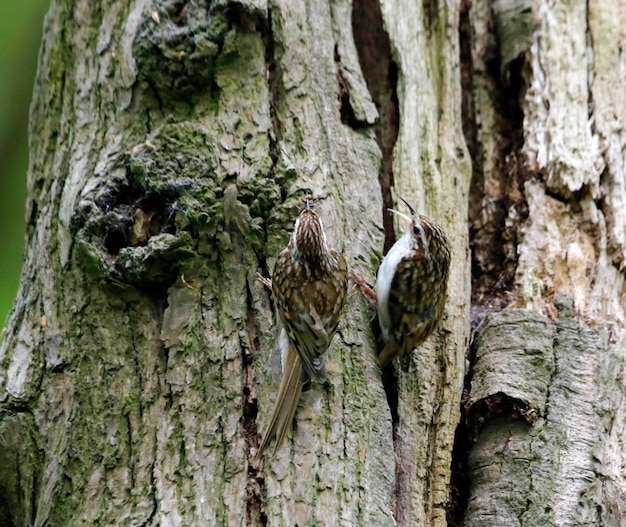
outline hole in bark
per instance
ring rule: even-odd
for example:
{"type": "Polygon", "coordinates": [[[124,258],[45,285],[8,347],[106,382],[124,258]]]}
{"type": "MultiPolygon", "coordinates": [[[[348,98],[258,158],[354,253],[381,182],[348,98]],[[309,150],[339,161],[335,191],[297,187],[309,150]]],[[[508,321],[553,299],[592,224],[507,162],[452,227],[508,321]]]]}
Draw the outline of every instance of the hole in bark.
{"type": "Polygon", "coordinates": [[[355,129],[363,128],[369,125],[365,122],[361,121],[357,118],[351,105],[349,93],[347,89],[341,71],[337,74],[340,90],[339,94],[340,108],[340,115],[342,123],[355,129]]]}
{"type": "Polygon", "coordinates": [[[473,62],[471,45],[473,38],[472,29],[469,17],[469,13],[471,6],[471,0],[462,0],[460,8],[459,33],[460,55],[460,65],[462,96],[462,125],[464,135],[470,156],[474,162],[472,166],[475,173],[482,171],[482,161],[477,154],[478,145],[477,142],[477,128],[473,92],[473,62]],[[481,163],[477,167],[474,163],[481,163]]]}
{"type": "MultiPolygon", "coordinates": [[[[468,466],[468,459],[470,450],[472,444],[469,437],[469,433],[465,421],[464,416],[462,411],[461,416],[461,420],[456,429],[452,455],[451,470],[451,477],[449,493],[449,501],[447,506],[446,515],[447,523],[448,527],[461,527],[463,524],[464,515],[468,502],[470,490],[470,482],[468,466]]],[[[468,392],[464,391],[464,395],[468,392]]]]}
{"type": "Polygon", "coordinates": [[[12,517],[11,511],[9,505],[5,496],[5,489],[0,487],[0,526],[5,527],[14,527],[14,523],[12,517]]]}
{"type": "Polygon", "coordinates": [[[164,190],[147,190],[128,172],[128,182],[116,191],[111,192],[104,198],[97,200],[96,205],[105,213],[103,221],[104,239],[104,247],[110,255],[117,256],[124,247],[145,246],[151,237],[165,233],[176,234],[175,217],[178,207],[178,201],[179,189],[172,188],[164,190]]]}
{"type": "Polygon", "coordinates": [[[439,9],[438,0],[422,0],[423,11],[425,15],[424,19],[425,19],[427,29],[429,33],[429,37],[432,33],[433,29],[438,23],[439,18],[438,13],[439,9]]]}
{"type": "Polygon", "coordinates": [[[28,224],[31,225],[36,225],[39,212],[37,203],[34,199],[30,201],[31,207],[28,224]]]}
{"type": "Polygon", "coordinates": [[[183,26],[187,24],[188,18],[188,11],[191,3],[187,0],[184,1],[175,3],[172,8],[171,18],[175,22],[177,26],[183,26]]]}
{"type": "MultiPolygon", "coordinates": [[[[272,162],[272,167],[270,171],[271,176],[273,176],[279,156],[277,145],[282,138],[282,129],[278,115],[278,111],[280,100],[280,92],[278,68],[275,56],[275,47],[272,28],[272,15],[271,10],[268,10],[268,14],[267,23],[259,25],[264,45],[268,87],[269,91],[269,112],[272,125],[272,133],[268,133],[269,145],[269,155],[272,162]]],[[[281,198],[281,202],[284,202],[286,198],[286,192],[282,185],[280,186],[281,198]]]]}
{"type": "MultiPolygon", "coordinates": [[[[460,420],[456,428],[451,461],[451,476],[449,490],[449,499],[446,511],[447,527],[462,527],[464,522],[464,515],[466,510],[471,488],[468,465],[469,456],[475,435],[471,434],[468,426],[465,408],[469,397],[474,370],[470,367],[464,380],[463,394],[460,403],[460,420]]],[[[487,312],[481,309],[472,309],[471,318],[471,326],[472,330],[468,356],[469,363],[474,365],[476,353],[475,338],[478,329],[487,312]]]]}
{"type": "Polygon", "coordinates": [[[105,248],[108,253],[112,255],[117,256],[122,248],[128,246],[126,234],[124,229],[117,229],[112,231],[105,235],[104,244],[105,248]]]}
{"type": "Polygon", "coordinates": [[[396,437],[396,427],[399,419],[398,412],[398,399],[399,395],[398,393],[396,372],[392,364],[390,364],[382,370],[382,381],[385,392],[392,417],[394,442],[396,437]]]}
{"type": "MultiPolygon", "coordinates": [[[[358,119],[356,116],[350,100],[350,95],[341,68],[337,67],[337,77],[339,88],[340,114],[342,123],[354,129],[364,128],[370,125],[366,122],[358,119]]],[[[335,45],[334,52],[334,57],[336,64],[340,64],[340,59],[337,45],[335,45]]]]}

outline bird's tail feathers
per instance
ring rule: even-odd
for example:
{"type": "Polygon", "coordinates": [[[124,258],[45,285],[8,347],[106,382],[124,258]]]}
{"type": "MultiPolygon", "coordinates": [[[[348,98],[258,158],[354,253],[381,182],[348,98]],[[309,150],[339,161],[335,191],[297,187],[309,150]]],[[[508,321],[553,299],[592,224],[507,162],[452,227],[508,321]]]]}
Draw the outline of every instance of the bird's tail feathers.
{"type": "Polygon", "coordinates": [[[274,454],[282,442],[293,420],[300,397],[304,383],[302,379],[302,363],[294,347],[290,344],[288,349],[281,383],[278,394],[268,427],[261,441],[257,455],[259,458],[272,438],[276,437],[274,448],[274,454]]]}

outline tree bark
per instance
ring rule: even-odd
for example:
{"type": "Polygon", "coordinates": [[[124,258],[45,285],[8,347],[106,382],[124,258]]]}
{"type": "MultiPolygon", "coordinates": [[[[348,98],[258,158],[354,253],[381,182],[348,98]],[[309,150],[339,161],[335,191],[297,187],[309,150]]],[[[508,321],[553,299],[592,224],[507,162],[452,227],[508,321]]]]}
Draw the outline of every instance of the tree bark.
{"type": "MultiPolygon", "coordinates": [[[[53,2],[47,19],[31,118],[27,253],[19,295],[2,349],[2,473],[5,516],[15,525],[339,525],[391,525],[395,516],[443,525],[452,440],[458,419],[468,286],[464,212],[470,171],[460,127],[458,64],[442,57],[457,55],[456,20],[447,6],[432,21],[450,29],[427,36],[407,34],[395,12],[402,6],[385,6],[374,20],[379,31],[387,25],[393,54],[369,76],[387,75],[395,62],[399,91],[393,83],[386,99],[406,119],[381,121],[361,70],[354,30],[367,37],[368,28],[353,16],[350,2],[214,3],[53,2]],[[352,296],[327,360],[328,383],[305,392],[290,439],[273,458],[254,459],[280,380],[271,298],[256,277],[270,272],[275,255],[285,246],[303,195],[312,195],[332,243],[343,251],[351,265],[372,281],[383,251],[383,198],[391,200],[390,168],[403,196],[436,216],[451,234],[456,255],[446,327],[422,354],[423,368],[398,376],[398,400],[388,403],[376,357],[372,309],[358,294],[352,296]],[[416,89],[416,47],[437,49],[437,80],[416,89]],[[395,454],[392,413],[397,405],[395,454]],[[415,136],[425,139],[416,150],[415,136]],[[443,177],[450,169],[458,178],[443,177]]],[[[408,4],[417,20],[422,10],[408,4]]]]}
{"type": "Polygon", "coordinates": [[[465,87],[472,87],[465,104],[466,133],[475,168],[471,194],[470,227],[474,248],[473,298],[475,335],[465,408],[467,417],[463,450],[467,455],[467,475],[470,481],[467,506],[461,514],[464,526],[624,525],[624,392],[626,223],[624,219],[624,92],[626,81],[620,49],[624,41],[625,2],[514,2],[499,0],[490,4],[465,4],[462,16],[468,43],[463,52],[465,87]]]}
{"type": "Polygon", "coordinates": [[[516,3],[330,1],[146,2],[53,1],[46,23],[32,107],[26,253],[20,290],[0,352],[0,520],[9,525],[476,525],[620,525],[624,511],[624,326],[626,241],[624,147],[623,3],[554,5],[540,0],[516,3]],[[396,365],[382,375],[375,355],[380,348],[374,310],[360,294],[352,294],[326,359],[328,380],[305,391],[290,435],[274,456],[255,457],[281,378],[272,300],[256,275],[269,276],[275,257],[286,244],[304,195],[312,196],[331,244],[372,284],[383,253],[394,241],[394,226],[386,210],[401,196],[444,226],[453,245],[446,317],[437,333],[415,352],[408,372],[396,365]],[[470,322],[475,331],[469,354],[470,322]]]}

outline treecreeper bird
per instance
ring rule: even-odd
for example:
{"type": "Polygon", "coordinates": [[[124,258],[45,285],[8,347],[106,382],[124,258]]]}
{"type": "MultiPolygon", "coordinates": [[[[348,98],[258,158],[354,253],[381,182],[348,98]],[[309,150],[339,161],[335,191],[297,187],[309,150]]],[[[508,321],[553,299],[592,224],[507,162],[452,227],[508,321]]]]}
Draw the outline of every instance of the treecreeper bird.
{"type": "Polygon", "coordinates": [[[287,348],[283,366],[283,377],[269,425],[259,447],[258,456],[262,453],[271,439],[276,435],[275,450],[280,445],[293,419],[304,384],[309,381],[321,382],[325,380],[324,354],[328,349],[337,327],[347,294],[348,278],[347,265],[343,256],[328,245],[321,220],[308,200],[296,220],[294,230],[288,245],[277,258],[272,275],[272,291],[287,339],[281,338],[287,348]]]}
{"type": "Polygon", "coordinates": [[[411,217],[390,208],[389,211],[401,217],[408,224],[404,234],[391,248],[381,263],[376,279],[377,311],[381,330],[386,344],[378,358],[383,368],[398,355],[403,369],[408,369],[410,354],[414,348],[422,344],[438,325],[443,315],[444,310],[451,254],[449,242],[442,228],[432,219],[425,215],[417,213],[406,201],[401,198],[411,211],[411,217]]]}

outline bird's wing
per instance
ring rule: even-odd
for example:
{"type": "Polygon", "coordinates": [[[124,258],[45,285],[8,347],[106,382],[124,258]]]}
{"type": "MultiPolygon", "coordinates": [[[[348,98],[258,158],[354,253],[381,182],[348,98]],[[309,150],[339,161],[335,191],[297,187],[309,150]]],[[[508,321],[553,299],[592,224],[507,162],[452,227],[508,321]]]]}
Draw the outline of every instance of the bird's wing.
{"type": "Polygon", "coordinates": [[[308,311],[301,311],[297,317],[290,317],[285,313],[285,323],[289,336],[301,359],[304,370],[310,379],[319,382],[325,380],[325,373],[323,359],[323,355],[326,351],[330,343],[330,338],[319,315],[314,307],[312,305],[308,311]]]}

